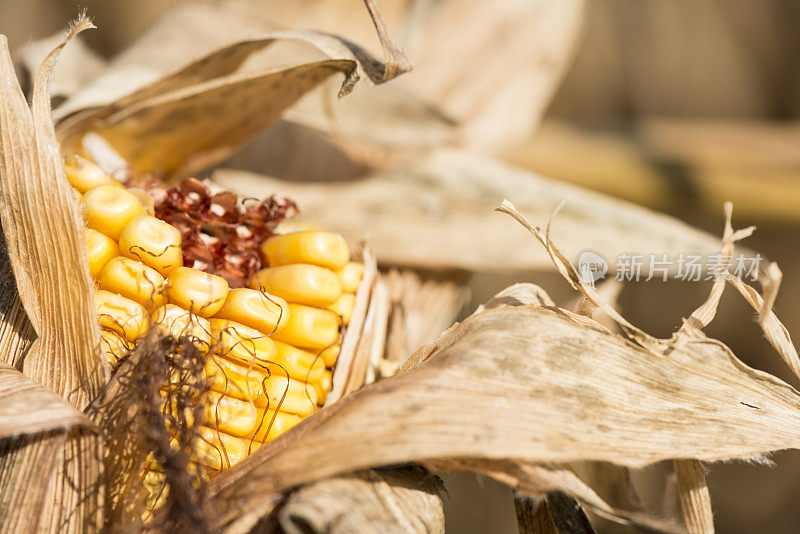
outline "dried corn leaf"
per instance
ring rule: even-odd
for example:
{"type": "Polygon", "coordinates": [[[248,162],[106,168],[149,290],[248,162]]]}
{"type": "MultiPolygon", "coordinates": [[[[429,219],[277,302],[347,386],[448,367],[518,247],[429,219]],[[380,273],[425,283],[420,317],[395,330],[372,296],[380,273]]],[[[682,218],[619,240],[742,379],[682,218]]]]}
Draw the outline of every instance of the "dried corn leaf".
{"type": "MultiPolygon", "coordinates": [[[[482,151],[501,150],[527,138],[535,127],[571,59],[582,19],[584,2],[580,0],[539,0],[527,2],[508,0],[485,2],[478,0],[449,0],[409,2],[405,0],[382,0],[382,4],[391,28],[395,30],[415,64],[414,71],[396,84],[400,90],[390,87],[380,88],[379,92],[391,92],[394,99],[383,98],[384,116],[390,118],[391,125],[405,129],[413,128],[408,117],[390,111],[402,109],[394,101],[419,99],[455,121],[463,140],[472,148],[482,151]]],[[[290,4],[279,0],[268,1],[270,17],[291,27],[312,27],[333,32],[348,26],[348,35],[359,42],[370,43],[369,27],[364,17],[355,12],[356,3],[333,0],[316,0],[290,4]]],[[[355,106],[363,104],[363,96],[357,95],[336,114],[345,121],[343,130],[353,135],[346,122],[368,124],[366,113],[359,116],[355,106]]],[[[415,145],[395,138],[398,147],[415,145]]],[[[374,142],[386,142],[376,136],[374,142]]]]}
{"type": "MultiPolygon", "coordinates": [[[[603,462],[579,462],[571,466],[576,475],[590,487],[606,502],[615,509],[641,513],[645,510],[633,483],[630,468],[603,462]]],[[[593,514],[592,522],[601,532],[613,527],[607,519],[593,514]]],[[[634,528],[613,525],[615,532],[632,534],[638,531],[634,528]]]]}
{"type": "Polygon", "coordinates": [[[294,486],[345,471],[400,462],[465,457],[493,459],[512,458],[534,462],[568,462],[582,460],[600,460],[636,467],[669,458],[696,458],[710,461],[749,456],[779,449],[800,446],[800,395],[786,383],[744,365],[722,344],[713,340],[695,340],[665,358],[633,345],[603,329],[577,323],[562,310],[546,308],[507,308],[490,310],[469,318],[442,338],[423,364],[401,375],[377,383],[349,395],[286,434],[273,448],[266,448],[215,481],[220,499],[241,505],[221,520],[238,520],[241,509],[254,510],[268,496],[294,486]]]}
{"type": "MultiPolygon", "coordinates": [[[[345,78],[339,89],[339,97],[348,94],[360,79],[381,83],[409,69],[402,55],[390,54],[386,63],[380,62],[349,41],[330,35],[312,32],[273,31],[242,38],[216,49],[114,101],[99,106],[96,101],[107,97],[94,98],[100,91],[95,87],[120,86],[114,81],[126,70],[113,70],[86,93],[78,93],[60,109],[59,138],[68,151],[78,151],[84,133],[93,131],[106,138],[133,167],[141,171],[162,171],[169,175],[184,175],[199,171],[229,156],[244,143],[271,123],[299,98],[335,73],[343,73],[345,78]]],[[[382,41],[390,42],[376,20],[382,41]]]]}
{"type": "MultiPolygon", "coordinates": [[[[652,518],[643,514],[613,508],[579,478],[575,474],[570,468],[556,465],[542,465],[516,460],[496,460],[482,458],[478,459],[462,459],[438,460],[432,463],[439,470],[469,470],[489,476],[515,489],[517,493],[536,495],[558,492],[574,497],[585,507],[597,514],[614,520],[619,523],[634,525],[650,531],[674,533],[683,532],[681,528],[670,522],[652,518]]],[[[576,514],[565,514],[561,510],[558,516],[563,522],[576,514]]]]}
{"type": "Polygon", "coordinates": [[[361,260],[364,265],[364,272],[356,293],[356,298],[350,322],[345,331],[332,380],[332,387],[326,398],[326,405],[334,403],[343,395],[362,386],[368,373],[375,345],[383,347],[388,309],[388,305],[379,293],[376,287],[378,273],[375,258],[370,249],[362,244],[361,260]]]}
{"type": "Polygon", "coordinates": [[[239,171],[221,169],[214,172],[213,180],[223,186],[256,197],[277,192],[295,198],[314,222],[342,233],[349,240],[367,238],[380,263],[449,269],[454,267],[483,271],[505,271],[535,268],[552,269],[552,263],[545,251],[530,245],[529,236],[492,212],[502,198],[514,195],[524,212],[545,220],[562,199],[568,201],[551,233],[570,259],[589,247],[605,257],[612,270],[618,253],[634,251],[643,254],[709,254],[718,252],[719,240],[674,219],[622,201],[553,181],[494,160],[457,151],[438,151],[403,169],[383,173],[363,180],[322,184],[291,183],[239,171]]]}
{"type": "Polygon", "coordinates": [[[86,416],[71,406],[66,401],[7,365],[0,363],[0,532],[75,532],[99,526],[102,515],[102,494],[100,444],[93,432],[94,425],[86,416]]]}
{"type": "Polygon", "coordinates": [[[381,374],[390,377],[413,349],[433,340],[456,321],[469,298],[469,290],[465,285],[465,273],[447,273],[443,276],[431,274],[427,275],[410,270],[393,270],[383,277],[388,287],[391,301],[384,365],[381,374]]]}
{"type": "Polygon", "coordinates": [[[674,460],[674,465],[678,494],[683,514],[683,520],[689,534],[706,534],[714,532],[714,526],[709,489],[706,482],[706,473],[702,465],[697,460],[674,460]]]}
{"type": "Polygon", "coordinates": [[[13,270],[9,259],[4,236],[0,226],[0,362],[21,369],[24,356],[37,336],[20,301],[13,270]]]}
{"type": "MultiPolygon", "coordinates": [[[[332,106],[332,98],[340,89],[312,95],[293,106],[280,126],[262,134],[233,165],[288,177],[321,179],[352,176],[376,167],[380,168],[430,147],[465,142],[483,150],[507,146],[530,133],[567,64],[582,10],[581,1],[558,2],[543,0],[522,6],[519,2],[485,5],[475,1],[453,0],[422,5],[412,14],[394,0],[387,5],[392,28],[406,28],[405,34],[417,60],[428,73],[403,86],[365,87],[352,97],[332,106]],[[306,156],[310,144],[327,156],[309,160],[306,156]]],[[[335,34],[347,26],[349,37],[359,43],[375,42],[374,33],[358,3],[318,2],[304,9],[292,4],[288,11],[302,17],[286,17],[288,4],[277,2],[265,9],[263,3],[245,5],[191,4],[167,12],[132,46],[112,61],[104,74],[77,93],[55,112],[65,138],[74,120],[88,121],[97,106],[122,108],[124,95],[133,95],[149,86],[163,96],[167,91],[158,81],[212,51],[275,29],[276,20],[294,28],[318,28],[335,34]]],[[[384,26],[379,25],[379,39],[388,59],[386,69],[378,68],[372,80],[380,81],[409,67],[387,36],[384,26]]],[[[223,135],[209,145],[195,147],[211,154],[179,173],[195,170],[235,152],[234,142],[223,135]]],[[[244,57],[233,55],[205,73],[207,80],[233,78],[244,57]]],[[[113,130],[124,154],[146,150],[151,141],[142,136],[137,146],[132,132],[113,130]]],[[[294,65],[292,58],[269,62],[248,57],[251,75],[275,65],[294,65]]],[[[244,139],[260,130],[254,125],[251,131],[237,132],[244,139]]],[[[218,118],[225,115],[209,109],[206,114],[218,118]]],[[[365,59],[364,68],[375,62],[365,59]]],[[[265,119],[263,127],[275,118],[265,119]]]]}
{"type": "MultiPolygon", "coordinates": [[[[540,228],[531,224],[506,202],[501,209],[515,216],[542,242],[563,276],[622,327],[630,341],[586,317],[550,306],[501,307],[476,313],[412,355],[401,374],[355,392],[312,417],[212,483],[219,501],[238,504],[237,508],[219,521],[235,532],[247,528],[269,505],[270,497],[295,486],[364,467],[419,461],[439,469],[468,469],[488,474],[526,492],[563,491],[576,497],[595,512],[644,525],[650,521],[639,513],[612,508],[575,475],[558,464],[597,460],[635,468],[670,458],[692,460],[685,466],[696,466],[693,460],[711,461],[750,457],[781,449],[800,447],[800,393],[779,379],[746,366],[721,342],[707,338],[697,329],[683,329],[670,340],[656,340],[627,323],[617,312],[597,300],[597,291],[576,281],[575,269],[540,228]],[[324,454],[327,462],[313,463],[324,454]]],[[[694,531],[708,528],[708,499],[703,497],[704,482],[696,477],[684,477],[682,496],[687,503],[687,526],[694,531]]],[[[713,318],[717,283],[708,302],[691,315],[704,325],[713,318]]],[[[729,208],[722,248],[732,252],[733,243],[750,231],[732,231],[729,208]]],[[[649,526],[675,532],[676,526],[657,521],[649,526]]],[[[771,310],[759,307],[760,315],[767,316],[771,310]]]]}
{"type": "MultiPolygon", "coordinates": [[[[81,409],[97,394],[104,381],[103,362],[97,353],[99,330],[93,298],[94,292],[88,269],[82,234],[82,221],[74,193],[66,178],[50,114],[50,105],[47,90],[55,63],[64,45],[79,32],[93,26],[86,20],[81,20],[65,41],[50,53],[40,67],[34,85],[32,110],[27,104],[16,79],[4,36],[0,36],[0,107],[0,213],[8,253],[22,304],[38,336],[22,362],[22,369],[26,375],[65,397],[81,409]]],[[[3,355],[5,361],[10,361],[9,355],[3,355]]]]}
{"type": "Polygon", "coordinates": [[[78,427],[90,428],[93,424],[87,417],[68,404],[60,397],[52,393],[37,383],[30,380],[15,369],[0,362],[0,439],[4,439],[54,431],[64,431],[78,427]]]}
{"type": "Polygon", "coordinates": [[[421,467],[411,466],[366,471],[329,479],[301,488],[291,493],[270,521],[276,522],[285,533],[296,534],[313,532],[326,533],[374,532],[399,533],[444,533],[444,516],[442,500],[444,489],[438,478],[421,467]]]}

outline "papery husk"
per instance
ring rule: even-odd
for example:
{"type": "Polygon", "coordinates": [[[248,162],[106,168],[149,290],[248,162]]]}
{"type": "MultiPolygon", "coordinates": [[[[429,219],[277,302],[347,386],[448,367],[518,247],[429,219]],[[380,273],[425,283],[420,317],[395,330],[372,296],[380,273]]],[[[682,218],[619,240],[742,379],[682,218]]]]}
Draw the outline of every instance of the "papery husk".
{"type": "Polygon", "coordinates": [[[421,273],[407,269],[393,269],[383,277],[389,291],[391,302],[388,331],[384,359],[381,369],[382,376],[391,376],[412,350],[433,340],[443,331],[450,327],[459,317],[463,308],[469,299],[470,293],[466,283],[466,274],[462,272],[434,273],[421,273]]]}
{"type": "MultiPolygon", "coordinates": [[[[345,74],[337,95],[349,94],[360,79],[370,83],[383,83],[409,69],[410,65],[402,54],[393,47],[377,17],[375,21],[387,58],[385,63],[374,58],[356,45],[336,36],[309,31],[275,31],[250,35],[245,38],[235,33],[235,40],[171,70],[130,92],[137,84],[118,80],[126,75],[127,70],[112,62],[108,72],[92,86],[76,94],[59,109],[57,134],[67,152],[79,152],[84,133],[92,131],[102,136],[137,170],[143,172],[162,172],[169,176],[184,176],[198,172],[230,156],[244,143],[271,123],[299,98],[335,73],[345,74]],[[117,100],[108,101],[108,87],[121,87],[128,89],[117,100]]],[[[207,24],[220,25],[217,18],[207,20],[207,24]]],[[[200,8],[188,8],[190,14],[200,8]]]]}
{"type": "Polygon", "coordinates": [[[677,491],[683,515],[683,522],[690,534],[706,534],[714,532],[713,514],[709,490],[706,479],[706,472],[701,463],[695,460],[677,460],[673,461],[677,485],[677,491]]]}
{"type": "Polygon", "coordinates": [[[0,227],[0,362],[7,364],[15,368],[21,368],[23,358],[36,338],[36,333],[20,301],[17,287],[7,250],[4,237],[0,227]]]}
{"type": "Polygon", "coordinates": [[[94,431],[95,427],[90,419],[70,405],[63,399],[4,363],[0,363],[0,532],[80,532],[100,528],[103,515],[102,491],[103,487],[101,455],[102,445],[94,431]]]}
{"type": "Polygon", "coordinates": [[[363,532],[410,533],[443,533],[445,524],[442,497],[445,491],[441,481],[434,475],[419,466],[409,466],[366,471],[329,479],[301,488],[289,494],[274,517],[270,517],[267,522],[277,524],[284,533],[297,534],[312,532],[339,533],[363,532]]]}
{"type": "Polygon", "coordinates": [[[79,32],[93,26],[84,18],[44,60],[33,83],[33,105],[30,109],[16,80],[4,36],[0,36],[0,76],[3,80],[0,104],[0,213],[8,262],[3,262],[2,329],[0,333],[0,378],[11,394],[4,404],[6,425],[0,447],[0,493],[4,500],[0,508],[4,531],[80,532],[98,529],[103,521],[103,445],[91,421],[79,412],[97,395],[105,383],[104,363],[97,350],[99,331],[95,314],[93,286],[89,275],[82,234],[83,227],[74,193],[66,179],[51,120],[48,87],[54,64],[65,44],[79,32]],[[45,392],[37,382],[53,393],[45,392]]]}
{"type": "Polygon", "coordinates": [[[338,231],[351,241],[366,237],[381,264],[450,270],[454,268],[485,272],[504,272],[533,269],[552,270],[553,264],[544,250],[530,246],[529,237],[492,211],[503,198],[513,195],[527,214],[545,219],[562,200],[568,200],[552,233],[567,257],[574,259],[581,251],[591,248],[606,259],[612,272],[617,256],[622,252],[684,254],[709,254],[718,252],[719,240],[707,233],[699,231],[675,219],[632,204],[551,180],[493,159],[460,151],[440,150],[420,159],[401,169],[378,174],[361,180],[330,183],[294,183],[236,170],[216,169],[212,176],[214,183],[255,198],[276,191],[296,200],[318,225],[338,231]]]}
{"type": "MultiPolygon", "coordinates": [[[[499,151],[517,143],[532,131],[571,59],[583,11],[583,2],[543,0],[524,5],[514,2],[484,4],[470,0],[450,0],[446,2],[421,3],[409,12],[403,2],[388,1],[389,28],[400,29],[423,73],[407,84],[363,88],[349,99],[333,104],[340,88],[330,84],[294,105],[279,125],[253,140],[248,149],[233,160],[234,165],[297,179],[320,179],[352,177],[415,157],[432,146],[466,145],[477,151],[499,151]],[[312,162],[305,156],[312,144],[317,155],[312,162]]],[[[185,4],[168,11],[126,51],[110,61],[104,74],[77,91],[55,112],[61,138],[67,137],[75,118],[101,106],[110,109],[115,100],[122,120],[134,120],[123,113],[124,96],[134,94],[150,84],[163,99],[172,99],[159,80],[220,47],[283,28],[313,28],[337,34],[346,26],[351,42],[375,43],[375,33],[359,3],[315,2],[313,7],[301,8],[294,4],[274,2],[233,5],[202,3],[185,4]]],[[[209,140],[218,150],[200,146],[207,155],[180,169],[164,167],[169,175],[195,172],[234,153],[234,145],[257,134],[259,127],[243,121],[236,133],[209,140]]],[[[134,132],[114,127],[105,133],[122,146],[119,150],[143,170],[167,155],[154,153],[151,140],[132,138],[134,132]]],[[[373,2],[369,2],[387,67],[372,81],[381,82],[409,69],[410,63],[387,36],[373,2]]],[[[216,77],[237,92],[245,92],[233,78],[242,58],[228,58],[216,77]]],[[[270,54],[255,54],[247,62],[251,73],[266,72],[271,63],[258,60],[270,54]]],[[[217,119],[232,113],[248,117],[234,97],[230,109],[206,111],[217,119]]],[[[155,101],[151,105],[175,108],[181,104],[155,101]]],[[[147,123],[159,120],[155,111],[141,119],[147,123]]],[[[375,61],[367,58],[358,58],[365,70],[375,61]]],[[[186,157],[191,152],[176,145],[179,157],[186,157]]],[[[290,58],[270,65],[290,65],[296,62],[290,58]]],[[[116,117],[100,117],[100,126],[116,117]]],[[[148,131],[159,133],[154,123],[148,131]]]]}
{"type": "MultiPolygon", "coordinates": [[[[83,225],[75,195],[66,177],[50,114],[48,86],[56,60],[65,44],[77,33],[93,26],[85,19],[78,23],[68,37],[48,55],[40,68],[34,84],[32,110],[27,104],[16,79],[4,36],[0,36],[0,76],[3,80],[0,99],[0,214],[10,265],[13,271],[20,300],[38,336],[22,360],[17,353],[0,354],[6,363],[20,365],[25,374],[82,408],[97,395],[105,380],[104,363],[98,353],[99,333],[94,302],[94,293],[83,242],[83,225]]],[[[12,305],[10,319],[17,325],[11,329],[19,330],[19,310],[12,305]]]]}
{"type": "MultiPolygon", "coordinates": [[[[361,157],[379,167],[380,149],[370,154],[364,148],[371,143],[374,147],[391,146],[396,150],[422,147],[411,136],[388,139],[381,134],[395,135],[382,125],[389,124],[398,131],[417,130],[419,138],[428,135],[416,116],[403,115],[404,101],[424,103],[453,121],[451,139],[481,153],[502,151],[529,137],[571,60],[584,13],[584,1],[537,0],[532,2],[456,0],[409,2],[402,0],[381,1],[389,25],[393,28],[415,64],[414,70],[391,87],[381,88],[377,91],[393,97],[379,99],[378,95],[358,95],[336,113],[337,121],[331,126],[319,125],[319,131],[332,130],[334,143],[338,140],[343,150],[357,155],[356,143],[361,140],[361,157]],[[366,114],[359,114],[357,107],[365,102],[382,104],[382,122],[376,127],[366,114]],[[378,129],[377,135],[361,131],[360,125],[378,129]],[[349,137],[350,144],[341,143],[342,137],[349,137]]],[[[347,25],[351,36],[359,42],[370,42],[369,27],[354,3],[327,0],[289,4],[275,0],[267,2],[272,20],[295,28],[312,26],[330,32],[347,25]]],[[[320,117],[319,111],[312,114],[307,106],[291,117],[298,124],[308,124],[309,115],[320,117]]]]}
{"type": "MultiPolygon", "coordinates": [[[[800,446],[800,393],[781,380],[743,364],[725,345],[690,329],[670,340],[657,340],[628,323],[615,311],[596,301],[597,292],[576,282],[578,274],[542,229],[527,222],[509,203],[502,208],[524,222],[545,246],[565,278],[619,323],[624,335],[615,334],[592,319],[552,306],[498,307],[473,315],[412,355],[397,376],[366,386],[300,424],[272,444],[213,481],[211,489],[217,501],[231,507],[230,512],[219,517],[219,524],[233,532],[244,530],[269,510],[271,496],[305,483],[366,467],[416,461],[441,469],[469,469],[493,476],[526,492],[564,491],[595,512],[667,531],[681,530],[670,523],[655,523],[638,513],[612,508],[570,471],[558,465],[584,461],[601,461],[637,468],[665,459],[715,461],[758,456],[771,451],[800,446]]],[[[723,248],[750,232],[732,232],[728,219],[723,248]]]]}
{"type": "Polygon", "coordinates": [[[383,351],[388,313],[388,303],[379,280],[376,260],[369,247],[362,243],[361,260],[364,266],[364,273],[356,293],[355,303],[350,322],[345,329],[340,351],[333,373],[331,390],[327,396],[325,406],[330,405],[346,394],[363,386],[368,375],[374,376],[383,351]]]}

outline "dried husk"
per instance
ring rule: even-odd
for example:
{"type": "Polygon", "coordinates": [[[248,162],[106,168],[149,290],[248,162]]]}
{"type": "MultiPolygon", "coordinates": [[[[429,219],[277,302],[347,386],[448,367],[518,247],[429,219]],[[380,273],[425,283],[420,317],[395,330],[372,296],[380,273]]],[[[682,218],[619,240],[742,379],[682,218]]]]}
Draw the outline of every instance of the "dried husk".
{"type": "MultiPolygon", "coordinates": [[[[422,2],[411,11],[404,2],[388,2],[390,28],[399,28],[421,71],[407,84],[363,88],[351,98],[333,105],[340,88],[328,82],[310,98],[301,99],[279,124],[254,140],[247,151],[234,159],[235,165],[295,178],[322,179],[351,176],[397,163],[435,146],[467,145],[475,151],[502,151],[528,135],[535,125],[569,62],[581,20],[584,2],[543,0],[523,5],[512,1],[489,5],[471,0],[450,0],[436,3],[422,2]],[[315,159],[304,157],[314,145],[315,159]]],[[[90,121],[97,108],[119,104],[150,85],[163,99],[151,101],[152,107],[181,107],[169,96],[169,86],[160,86],[159,81],[209,53],[287,26],[296,30],[309,27],[337,34],[346,25],[351,40],[360,43],[374,42],[374,32],[358,3],[315,2],[313,8],[274,2],[235,6],[205,3],[184,4],[167,12],[127,50],[111,61],[102,75],[72,94],[55,112],[61,138],[70,137],[76,121],[90,121]]],[[[252,76],[278,65],[291,65],[309,54],[301,53],[276,62],[268,53],[253,53],[242,66],[243,56],[225,58],[226,67],[205,75],[236,92],[248,92],[235,77],[247,68],[252,76]]],[[[367,2],[387,61],[371,78],[381,83],[410,67],[410,63],[388,37],[373,1],[367,2]]],[[[146,168],[167,154],[153,154],[152,141],[132,138],[133,133],[119,126],[105,133],[122,144],[121,153],[148,151],[153,158],[132,161],[146,168]]],[[[214,143],[221,149],[183,169],[165,168],[168,173],[194,171],[232,154],[239,140],[223,136],[214,143]]],[[[142,131],[157,133],[158,112],[142,117],[142,131]]],[[[226,111],[248,117],[240,102],[247,97],[227,97],[233,103],[226,111]]],[[[237,132],[243,140],[261,130],[246,120],[237,132]]],[[[366,56],[357,58],[364,70],[378,63],[366,56]]],[[[187,96],[215,103],[215,94],[187,96]]],[[[101,113],[97,127],[117,120],[101,113]]],[[[337,49],[332,59],[352,59],[351,54],[340,55],[337,49]]],[[[301,38],[320,39],[305,32],[301,38]]]]}
{"type": "MultiPolygon", "coordinates": [[[[269,509],[271,496],[311,481],[372,466],[417,461],[441,468],[478,470],[531,492],[558,490],[570,493],[595,512],[644,523],[640,514],[611,508],[570,471],[556,466],[591,459],[635,468],[666,459],[714,461],[750,457],[800,444],[800,394],[789,385],[765,373],[747,367],[720,342],[691,329],[670,340],[656,340],[626,322],[620,324],[626,336],[617,335],[592,320],[552,306],[498,307],[472,316],[411,356],[399,375],[361,389],[314,416],[212,483],[216,498],[233,508],[218,520],[232,531],[241,531],[269,509]]],[[[574,271],[543,230],[525,221],[545,245],[569,281],[574,271]]],[[[748,232],[725,231],[724,248],[748,232]]],[[[660,529],[675,530],[662,522],[660,529]]],[[[597,294],[585,292],[590,301],[597,294]]],[[[503,209],[516,214],[508,204],[503,209]]]]}
{"type": "Polygon", "coordinates": [[[59,109],[58,133],[65,150],[75,152],[80,150],[82,137],[89,131],[102,135],[138,172],[164,172],[168,176],[183,176],[198,172],[230,156],[245,142],[264,129],[299,98],[335,73],[345,74],[337,94],[341,97],[350,93],[359,80],[382,83],[408,70],[410,66],[404,56],[393,47],[377,17],[375,21],[387,58],[385,63],[375,59],[358,46],[336,36],[308,31],[281,31],[263,32],[243,38],[237,34],[235,40],[177,67],[131,92],[126,92],[116,100],[108,102],[108,87],[133,87],[137,82],[119,82],[117,78],[126,76],[127,69],[114,64],[97,84],[76,94],[59,109]]]}
{"type": "Polygon", "coordinates": [[[344,395],[363,386],[370,371],[374,375],[376,365],[373,351],[383,349],[388,311],[388,305],[382,295],[377,276],[378,272],[376,260],[370,249],[362,244],[361,258],[364,265],[364,274],[357,290],[355,303],[350,322],[346,329],[332,379],[332,388],[326,399],[326,406],[335,402],[344,395]]]}
{"type": "Polygon", "coordinates": [[[360,531],[396,533],[444,533],[444,515],[442,501],[444,488],[439,478],[419,466],[408,466],[366,471],[329,479],[301,488],[289,494],[277,513],[268,520],[279,524],[281,531],[293,534],[299,534],[308,532],[345,533],[360,531]]]}
{"type": "Polygon", "coordinates": [[[0,464],[0,493],[4,500],[0,517],[9,530],[77,532],[99,528],[103,515],[103,445],[90,421],[72,406],[82,409],[98,394],[105,381],[103,362],[97,351],[99,332],[94,309],[93,291],[84,250],[81,219],[72,189],[66,180],[50,114],[50,105],[47,91],[53,66],[66,42],[92,24],[81,19],[67,38],[46,57],[33,83],[32,110],[28,106],[15,77],[4,36],[0,36],[0,76],[4,80],[0,104],[0,212],[8,261],[3,263],[2,327],[0,342],[1,379],[11,395],[2,406],[7,409],[0,464]],[[70,401],[71,405],[31,384],[37,383],[70,401]]]}
{"type": "Polygon", "coordinates": [[[295,183],[237,170],[219,169],[212,174],[213,181],[227,188],[255,197],[276,191],[296,199],[317,225],[337,230],[349,240],[367,239],[381,264],[450,270],[456,268],[484,272],[506,272],[533,269],[552,270],[553,264],[543,249],[530,246],[529,236],[492,211],[502,199],[512,195],[519,200],[520,208],[533,217],[545,220],[559,203],[567,200],[552,234],[568,258],[576,258],[581,251],[590,248],[606,258],[612,272],[619,253],[634,251],[643,254],[709,254],[718,252],[719,240],[707,233],[699,231],[675,219],[623,201],[554,181],[490,158],[462,151],[436,150],[403,168],[374,175],[361,180],[330,183],[295,183]]]}
{"type": "Polygon", "coordinates": [[[450,327],[460,316],[463,308],[469,300],[470,293],[466,283],[466,274],[462,272],[432,273],[423,274],[409,269],[400,270],[394,269],[382,276],[388,288],[390,299],[390,309],[384,358],[381,369],[381,376],[391,376],[412,350],[435,339],[443,331],[450,327]]]}
{"type": "MultiPolygon", "coordinates": [[[[56,108],[68,97],[93,80],[102,72],[106,65],[105,60],[87,45],[79,35],[71,41],[70,46],[65,49],[59,60],[59,68],[54,72],[50,90],[52,107],[56,108]]],[[[28,97],[32,92],[32,84],[39,67],[48,54],[65,39],[63,32],[58,32],[48,37],[27,43],[13,52],[14,63],[19,67],[22,89],[28,97]]]]}
{"type": "Polygon", "coordinates": [[[0,532],[77,532],[99,527],[102,517],[102,464],[99,460],[102,450],[91,420],[60,397],[6,364],[0,362],[0,532]]]}
{"type": "MultiPolygon", "coordinates": [[[[315,102],[306,102],[289,117],[298,136],[303,126],[313,128],[321,135],[330,134],[329,142],[348,155],[373,167],[383,167],[386,152],[419,151],[434,140],[439,143],[457,143],[477,152],[501,152],[527,138],[536,126],[557,85],[570,62],[584,12],[584,1],[537,0],[532,2],[457,0],[407,2],[403,0],[381,1],[386,18],[415,64],[414,70],[395,84],[357,95],[335,111],[335,121],[324,122],[324,108],[313,108],[315,102]],[[422,110],[425,105],[429,108],[428,117],[420,121],[420,113],[408,114],[409,108],[422,110]],[[437,114],[450,119],[449,133],[447,120],[435,120],[437,114]],[[359,107],[369,109],[369,114],[359,112],[359,107]],[[440,130],[432,137],[431,130],[440,130]]],[[[327,0],[289,4],[279,0],[268,2],[271,19],[292,27],[312,27],[331,32],[346,26],[355,41],[369,43],[369,25],[356,11],[357,4],[327,0]]],[[[278,137],[265,137],[257,146],[268,150],[270,141],[278,137]]],[[[293,177],[303,176],[293,168],[293,177]]]]}
{"type": "Polygon", "coordinates": [[[79,32],[92,26],[87,20],[79,22],[64,42],[52,51],[41,66],[34,85],[32,109],[28,107],[16,79],[4,36],[0,36],[0,76],[5,80],[0,91],[0,215],[9,258],[21,302],[38,336],[21,362],[18,354],[2,354],[3,362],[20,365],[26,375],[68,399],[80,409],[97,395],[105,380],[104,363],[98,352],[99,333],[93,297],[93,288],[83,243],[82,220],[74,193],[65,176],[60,152],[54,133],[47,90],[54,64],[67,41],[79,32]]]}

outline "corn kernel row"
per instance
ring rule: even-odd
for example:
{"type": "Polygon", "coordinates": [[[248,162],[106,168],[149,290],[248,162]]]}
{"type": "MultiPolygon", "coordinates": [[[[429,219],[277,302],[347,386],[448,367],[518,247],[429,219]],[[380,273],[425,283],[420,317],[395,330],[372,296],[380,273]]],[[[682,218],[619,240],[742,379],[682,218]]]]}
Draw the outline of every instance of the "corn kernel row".
{"type": "Polygon", "coordinates": [[[183,266],[180,231],[152,215],[152,201],[143,203],[141,191],[127,190],[89,161],[76,158],[67,161],[67,176],[79,195],[86,226],[86,244],[90,273],[98,285],[96,300],[104,350],[113,366],[153,324],[170,336],[188,336],[207,352],[206,373],[210,380],[212,393],[201,433],[203,456],[200,463],[215,470],[234,464],[262,443],[273,439],[321,406],[331,386],[331,371],[339,352],[340,326],[349,322],[364,267],[351,261],[348,247],[341,236],[327,232],[309,231],[273,236],[263,243],[261,250],[268,267],[253,277],[250,288],[230,289],[224,278],[183,266]]]}

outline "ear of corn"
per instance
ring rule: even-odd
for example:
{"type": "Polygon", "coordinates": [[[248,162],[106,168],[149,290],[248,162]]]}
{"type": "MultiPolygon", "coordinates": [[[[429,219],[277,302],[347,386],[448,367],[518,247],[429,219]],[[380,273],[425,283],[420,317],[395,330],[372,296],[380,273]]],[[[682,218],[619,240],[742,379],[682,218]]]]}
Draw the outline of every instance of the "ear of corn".
{"type": "MultiPolygon", "coordinates": [[[[329,232],[310,230],[274,235],[252,245],[260,250],[262,268],[246,281],[247,288],[229,285],[231,262],[221,275],[184,266],[184,262],[210,271],[216,262],[198,260],[200,253],[183,247],[196,247],[197,233],[189,235],[166,221],[182,220],[173,214],[175,207],[191,203],[170,196],[170,211],[164,216],[141,191],[128,190],[87,160],[72,157],[67,164],[68,180],[82,196],[80,201],[87,224],[86,243],[90,272],[97,283],[96,301],[104,351],[113,366],[142,338],[151,326],[166,336],[191,339],[206,356],[205,371],[210,387],[206,412],[202,422],[199,464],[212,471],[232,466],[264,443],[274,439],[322,406],[331,387],[333,369],[340,350],[341,329],[349,322],[363,269],[360,263],[350,262],[350,252],[342,236],[329,232]]],[[[191,180],[185,189],[195,194],[202,185],[191,180]]],[[[240,242],[236,258],[246,258],[249,251],[240,242]]],[[[204,242],[216,246],[216,237],[209,235],[204,242]]],[[[275,204],[280,210],[291,204],[275,204]]]]}

